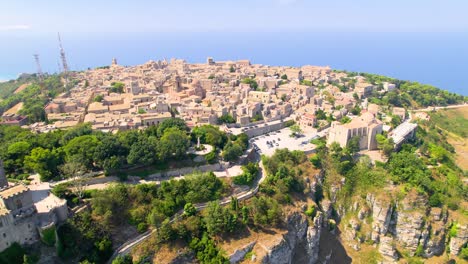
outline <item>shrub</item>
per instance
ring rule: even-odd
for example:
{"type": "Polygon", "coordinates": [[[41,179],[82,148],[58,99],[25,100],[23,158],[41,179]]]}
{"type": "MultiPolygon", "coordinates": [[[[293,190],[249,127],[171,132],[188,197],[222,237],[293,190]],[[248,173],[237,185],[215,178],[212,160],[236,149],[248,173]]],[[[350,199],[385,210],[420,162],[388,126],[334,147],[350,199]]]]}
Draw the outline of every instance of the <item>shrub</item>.
{"type": "Polygon", "coordinates": [[[449,237],[453,237],[457,236],[458,230],[458,225],[455,221],[453,224],[452,222],[449,232],[449,237]]]}
{"type": "Polygon", "coordinates": [[[143,233],[148,229],[148,225],[146,223],[142,222],[137,225],[137,230],[139,233],[143,233]]]}
{"type": "Polygon", "coordinates": [[[15,242],[10,246],[0,253],[0,264],[19,263],[23,263],[23,260],[25,255],[25,251],[19,244],[15,242]]]}
{"type": "Polygon", "coordinates": [[[305,212],[306,215],[312,218],[314,218],[316,215],[317,211],[315,205],[313,205],[309,207],[305,212]]]}
{"type": "Polygon", "coordinates": [[[56,230],[55,226],[42,230],[42,241],[48,246],[54,246],[56,241],[56,230]]]}
{"type": "Polygon", "coordinates": [[[460,258],[465,259],[463,260],[468,260],[468,244],[466,245],[465,245],[464,249],[463,247],[460,253],[460,258]]]}
{"type": "Polygon", "coordinates": [[[196,214],[197,212],[197,210],[195,206],[191,203],[186,203],[184,207],[184,215],[188,216],[192,216],[196,214]]]}
{"type": "Polygon", "coordinates": [[[123,256],[119,256],[112,261],[112,264],[133,264],[133,262],[131,256],[127,255],[123,256]]]}
{"type": "Polygon", "coordinates": [[[214,150],[212,151],[206,155],[205,156],[205,160],[210,164],[212,164],[216,163],[216,153],[214,150]]]}
{"type": "Polygon", "coordinates": [[[285,127],[289,127],[294,125],[295,123],[295,121],[293,120],[289,120],[285,122],[284,125],[285,127]]]}

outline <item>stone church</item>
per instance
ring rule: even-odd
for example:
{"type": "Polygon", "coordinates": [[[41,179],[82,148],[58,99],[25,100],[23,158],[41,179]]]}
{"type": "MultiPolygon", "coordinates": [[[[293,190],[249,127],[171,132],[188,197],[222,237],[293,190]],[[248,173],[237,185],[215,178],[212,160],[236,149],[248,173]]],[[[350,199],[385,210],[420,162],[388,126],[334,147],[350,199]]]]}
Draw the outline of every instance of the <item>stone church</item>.
{"type": "Polygon", "coordinates": [[[29,187],[23,184],[9,184],[6,178],[2,160],[0,160],[0,252],[11,246],[15,242],[22,244],[31,244],[39,240],[43,230],[50,228],[67,219],[68,215],[68,210],[66,200],[60,199],[51,193],[48,183],[44,183],[29,187]]]}

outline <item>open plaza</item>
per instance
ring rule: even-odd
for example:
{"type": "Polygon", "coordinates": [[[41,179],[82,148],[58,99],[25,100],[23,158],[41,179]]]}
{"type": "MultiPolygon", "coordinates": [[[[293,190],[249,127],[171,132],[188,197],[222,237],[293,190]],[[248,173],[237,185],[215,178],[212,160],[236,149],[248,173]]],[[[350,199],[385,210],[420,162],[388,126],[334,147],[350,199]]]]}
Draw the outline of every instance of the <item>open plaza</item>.
{"type": "Polygon", "coordinates": [[[309,142],[313,139],[318,137],[317,132],[307,131],[299,136],[291,136],[292,131],[288,128],[283,128],[283,129],[265,134],[251,139],[249,140],[259,154],[264,155],[270,156],[274,153],[276,149],[287,148],[290,150],[300,150],[305,152],[306,154],[313,153],[315,149],[315,145],[309,142]]]}

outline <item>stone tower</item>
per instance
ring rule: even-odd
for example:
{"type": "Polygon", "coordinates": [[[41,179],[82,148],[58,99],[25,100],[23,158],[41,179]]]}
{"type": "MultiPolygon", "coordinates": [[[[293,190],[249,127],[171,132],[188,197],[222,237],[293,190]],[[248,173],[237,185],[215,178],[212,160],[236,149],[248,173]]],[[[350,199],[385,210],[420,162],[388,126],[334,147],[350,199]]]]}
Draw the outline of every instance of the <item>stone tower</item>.
{"type": "Polygon", "coordinates": [[[3,161],[4,160],[0,159],[0,189],[8,186],[8,182],[6,177],[3,165],[3,161]]]}

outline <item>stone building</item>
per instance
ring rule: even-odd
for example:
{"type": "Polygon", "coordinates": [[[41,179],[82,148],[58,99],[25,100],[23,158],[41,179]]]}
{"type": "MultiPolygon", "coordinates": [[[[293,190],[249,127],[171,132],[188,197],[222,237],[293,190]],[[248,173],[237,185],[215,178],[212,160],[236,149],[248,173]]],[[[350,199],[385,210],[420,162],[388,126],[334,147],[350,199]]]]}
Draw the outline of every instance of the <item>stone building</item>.
{"type": "Polygon", "coordinates": [[[354,119],[349,123],[345,124],[341,124],[338,122],[333,122],[331,127],[329,133],[327,141],[327,146],[335,142],[339,143],[342,148],[346,147],[350,139],[356,136],[359,137],[359,144],[360,149],[374,150],[377,149],[376,135],[382,132],[383,126],[382,122],[376,119],[373,114],[367,112],[358,117],[354,119]]]}
{"type": "Polygon", "coordinates": [[[8,184],[3,167],[3,163],[0,159],[0,251],[3,251],[14,243],[25,244],[31,244],[37,241],[44,230],[53,227],[58,223],[66,220],[68,216],[68,210],[66,200],[60,199],[55,196],[46,189],[39,188],[31,190],[23,184],[9,185],[8,184]]]}

